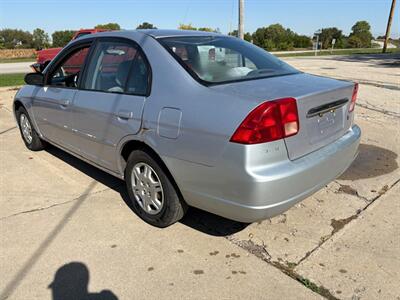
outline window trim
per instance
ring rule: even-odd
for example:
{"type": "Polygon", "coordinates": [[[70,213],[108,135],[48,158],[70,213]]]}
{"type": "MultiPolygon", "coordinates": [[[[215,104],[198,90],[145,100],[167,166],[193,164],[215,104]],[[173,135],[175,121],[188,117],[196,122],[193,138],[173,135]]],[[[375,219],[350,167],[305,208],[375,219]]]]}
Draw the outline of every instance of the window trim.
{"type": "MultiPolygon", "coordinates": [[[[177,36],[172,36],[170,37],[161,37],[155,38],[166,51],[185,69],[196,81],[204,86],[208,87],[227,84],[247,81],[258,80],[262,79],[278,77],[294,75],[304,73],[296,69],[297,72],[294,72],[285,74],[281,74],[261,76],[256,78],[246,78],[236,79],[218,82],[212,82],[204,80],[199,77],[196,72],[195,72],[180,59],[168,46],[163,40],[166,40],[171,38],[175,38],[177,36]]],[[[204,37],[216,37],[209,35],[211,36],[204,35],[204,37]]],[[[200,37],[198,36],[183,36],[186,37],[200,37]]],[[[231,37],[225,37],[228,38],[233,38],[231,37]]]]}
{"type": "Polygon", "coordinates": [[[92,39],[87,39],[74,43],[71,45],[67,46],[63,49],[61,51],[54,59],[50,64],[45,72],[45,78],[44,82],[45,82],[44,86],[47,87],[62,88],[79,90],[80,84],[84,75],[88,59],[91,55],[93,47],[95,41],[92,37],[92,39]],[[55,71],[58,66],[63,63],[70,54],[76,51],[86,47],[90,48],[89,49],[88,53],[82,65],[81,71],[81,75],[78,80],[77,87],[72,87],[52,85],[49,82],[51,73],[55,71]]]}
{"type": "Polygon", "coordinates": [[[83,87],[83,84],[86,80],[88,75],[87,72],[88,63],[89,62],[85,61],[85,67],[84,72],[81,77],[78,83],[78,89],[84,91],[99,92],[103,93],[128,95],[137,96],[149,97],[151,93],[152,87],[152,69],[148,59],[144,52],[140,46],[137,42],[131,39],[122,37],[97,37],[92,45],[92,49],[89,54],[91,59],[97,47],[100,42],[120,42],[132,45],[135,47],[137,52],[134,59],[135,59],[138,52],[141,55],[146,65],[147,71],[147,88],[145,93],[134,93],[130,92],[130,93],[126,92],[126,85],[131,74],[131,67],[129,70],[129,74],[127,78],[127,82],[125,84],[124,88],[124,92],[106,91],[102,90],[88,89],[83,87]]]}

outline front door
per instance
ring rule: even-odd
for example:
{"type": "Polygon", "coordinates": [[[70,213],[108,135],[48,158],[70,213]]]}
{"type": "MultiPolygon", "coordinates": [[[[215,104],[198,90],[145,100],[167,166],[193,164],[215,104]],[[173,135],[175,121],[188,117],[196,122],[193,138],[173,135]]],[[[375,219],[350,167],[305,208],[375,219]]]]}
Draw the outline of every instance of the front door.
{"type": "Polygon", "coordinates": [[[98,40],[85,75],[81,84],[82,89],[78,91],[75,97],[73,106],[74,116],[74,127],[76,131],[77,144],[83,156],[110,170],[117,171],[116,148],[120,140],[127,135],[138,133],[141,127],[142,115],[144,104],[148,89],[148,64],[138,46],[131,41],[120,39],[103,38],[98,40]]]}
{"type": "Polygon", "coordinates": [[[77,92],[77,85],[85,59],[89,51],[90,44],[86,44],[73,49],[59,60],[53,68],[51,68],[50,73],[47,77],[47,84],[43,87],[39,89],[33,100],[33,111],[39,128],[41,132],[47,139],[71,150],[77,152],[74,130],[72,122],[72,107],[75,96],[77,92]]]}

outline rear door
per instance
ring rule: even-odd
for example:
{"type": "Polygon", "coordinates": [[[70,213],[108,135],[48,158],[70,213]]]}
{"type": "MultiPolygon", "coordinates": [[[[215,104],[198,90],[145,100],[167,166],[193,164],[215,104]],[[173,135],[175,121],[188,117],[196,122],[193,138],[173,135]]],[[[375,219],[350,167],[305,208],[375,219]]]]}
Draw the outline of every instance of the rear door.
{"type": "Polygon", "coordinates": [[[46,78],[46,85],[39,89],[33,100],[33,109],[39,128],[44,136],[50,140],[60,145],[76,152],[79,151],[75,146],[71,108],[77,91],[77,87],[81,72],[83,68],[84,62],[89,52],[91,42],[79,45],[68,50],[57,59],[50,69],[46,78]]]}
{"type": "Polygon", "coordinates": [[[111,38],[100,38],[97,42],[86,69],[81,88],[77,93],[74,100],[74,127],[76,131],[77,144],[83,156],[110,170],[116,170],[116,148],[119,141],[126,135],[135,134],[140,130],[143,110],[145,99],[149,89],[149,69],[147,61],[138,45],[131,40],[111,38]]]}

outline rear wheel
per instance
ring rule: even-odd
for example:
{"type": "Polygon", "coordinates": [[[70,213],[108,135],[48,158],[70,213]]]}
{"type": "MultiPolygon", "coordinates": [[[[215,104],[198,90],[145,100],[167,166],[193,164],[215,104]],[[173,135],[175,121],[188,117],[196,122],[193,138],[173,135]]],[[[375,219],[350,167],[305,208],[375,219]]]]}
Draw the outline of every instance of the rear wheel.
{"type": "Polygon", "coordinates": [[[23,140],[27,148],[33,151],[37,151],[41,150],[45,148],[45,142],[41,140],[38,134],[34,128],[27,112],[23,107],[20,107],[16,112],[16,116],[18,121],[20,132],[23,140]]]}
{"type": "Polygon", "coordinates": [[[141,150],[135,150],[129,156],[125,172],[125,179],[129,196],[134,210],[141,218],[150,224],[159,227],[166,227],[176,222],[183,217],[186,211],[186,204],[180,198],[179,192],[156,158],[141,150]]]}

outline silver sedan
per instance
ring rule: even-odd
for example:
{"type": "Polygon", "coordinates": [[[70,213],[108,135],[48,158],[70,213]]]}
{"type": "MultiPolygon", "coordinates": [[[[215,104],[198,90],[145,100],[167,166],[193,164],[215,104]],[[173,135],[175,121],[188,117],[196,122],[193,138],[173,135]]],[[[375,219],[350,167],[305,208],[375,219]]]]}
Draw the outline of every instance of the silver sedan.
{"type": "Polygon", "coordinates": [[[344,172],[356,157],[361,131],[353,122],[358,84],[303,73],[288,65],[262,49],[236,38],[213,33],[171,30],[139,30],[134,31],[107,32],[84,36],[69,43],[41,73],[30,73],[25,76],[26,84],[15,96],[14,109],[23,140],[28,148],[34,151],[40,150],[50,143],[125,181],[134,211],[147,222],[158,227],[165,227],[181,219],[190,205],[240,222],[252,222],[277,215],[318,190],[344,172]]]}

